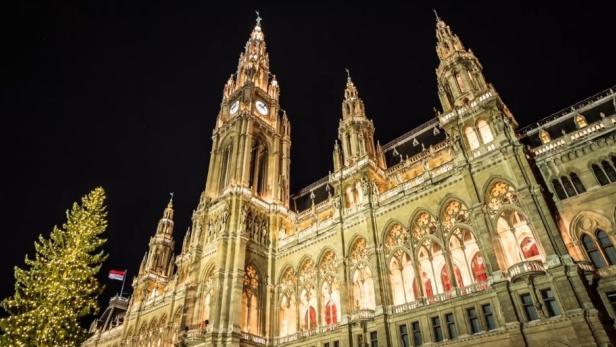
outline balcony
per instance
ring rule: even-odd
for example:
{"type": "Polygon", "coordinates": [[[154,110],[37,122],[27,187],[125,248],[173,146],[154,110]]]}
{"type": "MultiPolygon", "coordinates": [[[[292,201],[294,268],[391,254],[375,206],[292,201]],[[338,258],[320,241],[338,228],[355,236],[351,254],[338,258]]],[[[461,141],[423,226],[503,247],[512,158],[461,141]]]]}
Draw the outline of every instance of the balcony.
{"type": "Polygon", "coordinates": [[[354,312],[351,317],[352,321],[368,321],[373,319],[375,314],[375,310],[366,309],[362,309],[354,312]]]}
{"type": "Polygon", "coordinates": [[[545,269],[542,262],[539,260],[528,260],[530,261],[525,261],[515,264],[508,269],[509,276],[511,281],[513,282],[518,279],[524,276],[533,276],[543,274],[545,274],[545,269]]]}
{"type": "Polygon", "coordinates": [[[424,302],[422,300],[418,300],[416,301],[410,302],[402,304],[395,306],[393,306],[392,311],[394,314],[408,311],[424,306],[424,302]]]}
{"type": "Polygon", "coordinates": [[[250,333],[244,332],[242,332],[241,335],[241,339],[247,341],[253,342],[259,344],[266,344],[267,340],[266,338],[260,336],[254,335],[250,333]]]}
{"type": "Polygon", "coordinates": [[[460,288],[458,288],[458,292],[460,296],[468,295],[477,292],[485,290],[489,288],[489,284],[486,280],[482,282],[477,282],[467,286],[460,288]]]}
{"type": "Polygon", "coordinates": [[[579,269],[585,272],[593,272],[595,271],[595,267],[594,266],[591,262],[586,260],[582,260],[577,262],[576,263],[579,269]]]}

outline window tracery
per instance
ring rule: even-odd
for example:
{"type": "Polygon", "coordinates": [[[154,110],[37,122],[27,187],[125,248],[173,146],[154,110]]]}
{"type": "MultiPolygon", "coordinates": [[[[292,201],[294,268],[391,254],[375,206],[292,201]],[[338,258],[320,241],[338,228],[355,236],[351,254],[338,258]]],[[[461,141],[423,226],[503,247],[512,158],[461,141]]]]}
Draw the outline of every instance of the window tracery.
{"type": "Polygon", "coordinates": [[[406,245],[409,239],[409,234],[408,230],[399,224],[394,224],[390,229],[386,236],[384,244],[387,249],[390,250],[398,246],[402,246],[406,245]]]}
{"type": "Polygon", "coordinates": [[[515,189],[508,184],[502,181],[497,181],[499,182],[494,183],[488,193],[486,201],[491,214],[495,214],[503,205],[508,204],[513,204],[517,203],[518,199],[517,193],[515,189]]]}
{"type": "Polygon", "coordinates": [[[437,229],[437,221],[432,215],[427,212],[421,212],[415,219],[412,228],[413,239],[417,240],[421,239],[423,236],[435,233],[437,229]]]}
{"type": "Polygon", "coordinates": [[[445,207],[441,216],[441,221],[443,226],[445,230],[450,231],[456,223],[467,223],[469,219],[470,215],[468,208],[464,204],[457,200],[452,200],[445,207]]]}

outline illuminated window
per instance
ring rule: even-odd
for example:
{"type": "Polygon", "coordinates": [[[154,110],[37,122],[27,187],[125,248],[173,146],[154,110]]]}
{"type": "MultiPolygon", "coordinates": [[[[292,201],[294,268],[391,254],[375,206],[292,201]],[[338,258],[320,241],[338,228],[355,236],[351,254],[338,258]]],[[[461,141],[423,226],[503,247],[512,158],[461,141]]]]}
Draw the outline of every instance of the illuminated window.
{"type": "Polygon", "coordinates": [[[540,141],[541,139],[542,144],[545,144],[551,141],[551,137],[547,131],[543,129],[541,129],[539,133],[540,141]]]}
{"type": "Polygon", "coordinates": [[[575,122],[577,127],[579,128],[583,128],[587,126],[588,125],[586,119],[583,115],[579,114],[575,116],[575,122]]]}
{"type": "Polygon", "coordinates": [[[479,140],[475,131],[472,127],[466,127],[464,131],[467,141],[471,150],[473,150],[479,147],[479,140]]]}
{"type": "Polygon", "coordinates": [[[487,144],[493,141],[493,135],[490,128],[489,124],[484,120],[483,119],[478,121],[477,125],[483,144],[487,144]]]}

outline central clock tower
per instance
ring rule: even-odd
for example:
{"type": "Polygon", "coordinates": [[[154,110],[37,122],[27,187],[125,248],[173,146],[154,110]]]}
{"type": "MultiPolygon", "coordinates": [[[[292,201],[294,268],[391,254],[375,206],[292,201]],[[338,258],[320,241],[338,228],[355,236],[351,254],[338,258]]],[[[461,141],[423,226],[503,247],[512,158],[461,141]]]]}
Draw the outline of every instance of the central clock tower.
{"type": "Polygon", "coordinates": [[[240,56],[237,72],[229,78],[224,88],[223,98],[213,134],[213,147],[206,185],[206,196],[212,200],[224,195],[226,191],[233,188],[248,189],[257,197],[269,203],[276,203],[288,207],[289,195],[290,147],[290,125],[285,112],[281,110],[279,103],[280,89],[275,76],[269,72],[269,59],[259,18],[243,51],[240,56]]]}
{"type": "Polygon", "coordinates": [[[203,304],[197,300],[190,325],[204,324],[207,319],[211,333],[206,338],[207,345],[238,345],[241,336],[253,336],[257,338],[267,336],[271,328],[271,294],[269,285],[274,275],[274,249],[278,234],[288,223],[290,152],[290,125],[286,114],[279,105],[280,88],[275,76],[270,73],[269,58],[259,17],[239,60],[237,72],[230,77],[224,87],[223,97],[212,136],[213,141],[206,183],[198,208],[193,214],[192,241],[196,261],[201,262],[199,272],[192,275],[200,277],[199,273],[212,273],[212,288],[218,288],[210,302],[214,303],[208,313],[199,315],[203,310],[203,304]],[[205,256],[198,257],[199,252],[205,256]]]}

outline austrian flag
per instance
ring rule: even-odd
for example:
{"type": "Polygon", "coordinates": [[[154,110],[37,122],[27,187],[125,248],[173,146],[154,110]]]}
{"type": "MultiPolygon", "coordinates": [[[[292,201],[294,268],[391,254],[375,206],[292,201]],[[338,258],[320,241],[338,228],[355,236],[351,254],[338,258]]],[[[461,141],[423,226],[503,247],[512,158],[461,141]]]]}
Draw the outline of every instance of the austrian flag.
{"type": "Polygon", "coordinates": [[[124,281],[124,278],[126,274],[126,270],[122,271],[120,270],[116,270],[112,269],[109,273],[108,278],[114,280],[124,281]]]}

